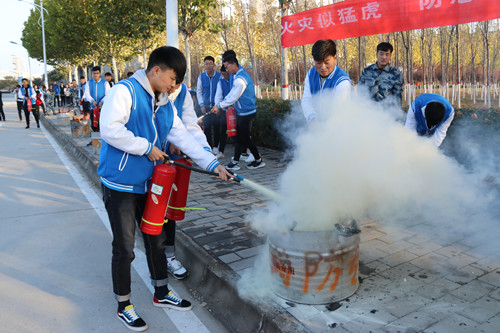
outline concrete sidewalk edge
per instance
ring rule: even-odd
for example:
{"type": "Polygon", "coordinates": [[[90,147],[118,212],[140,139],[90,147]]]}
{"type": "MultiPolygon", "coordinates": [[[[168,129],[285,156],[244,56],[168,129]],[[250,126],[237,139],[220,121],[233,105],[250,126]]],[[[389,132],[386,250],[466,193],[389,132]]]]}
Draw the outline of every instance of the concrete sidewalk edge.
{"type": "MultiPolygon", "coordinates": [[[[177,229],[176,244],[176,255],[182,261],[190,263],[190,276],[184,281],[195,295],[199,295],[217,319],[232,332],[250,333],[257,332],[295,332],[299,333],[308,331],[302,324],[278,305],[265,304],[261,302],[242,299],[238,294],[236,286],[239,276],[223,262],[213,257],[202,247],[181,231],[177,229]]],[[[50,120],[42,116],[41,121],[46,128],[70,155],[76,160],[78,165],[95,185],[100,188],[100,179],[97,173],[98,159],[83,147],[77,145],[75,141],[50,120]]]]}

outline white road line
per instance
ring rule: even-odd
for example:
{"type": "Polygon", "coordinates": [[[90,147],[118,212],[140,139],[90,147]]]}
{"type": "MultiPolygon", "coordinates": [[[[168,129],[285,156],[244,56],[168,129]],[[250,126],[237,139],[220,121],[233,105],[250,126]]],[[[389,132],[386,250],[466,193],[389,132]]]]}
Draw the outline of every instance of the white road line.
{"type": "MultiPolygon", "coordinates": [[[[101,197],[95,192],[95,188],[82,175],[66,152],[62,150],[49,132],[41,125],[42,130],[50,143],[74,180],[111,235],[112,233],[108,217],[101,197]]],[[[177,311],[164,308],[164,311],[174,324],[179,331],[186,332],[209,333],[208,329],[200,320],[193,311],[177,311]]],[[[149,270],[147,264],[145,253],[139,249],[135,248],[136,257],[132,264],[135,269],[153,296],[154,289],[150,281],[149,270]]]]}

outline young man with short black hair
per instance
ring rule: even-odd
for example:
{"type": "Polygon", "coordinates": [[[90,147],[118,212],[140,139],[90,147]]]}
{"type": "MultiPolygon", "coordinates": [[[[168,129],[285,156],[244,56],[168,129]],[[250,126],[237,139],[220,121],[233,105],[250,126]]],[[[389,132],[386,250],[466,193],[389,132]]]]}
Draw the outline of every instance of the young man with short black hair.
{"type": "Polygon", "coordinates": [[[110,72],[106,72],[105,75],[105,79],[108,83],[111,89],[112,86],[113,87],[114,84],[112,74],[110,72]]]}
{"type": "MultiPolygon", "coordinates": [[[[187,131],[179,118],[175,114],[167,93],[176,83],[177,76],[182,77],[186,70],[186,61],[184,56],[177,48],[165,46],[153,51],[150,56],[147,69],[138,70],[131,78],[120,81],[110,91],[101,111],[101,133],[102,143],[98,172],[101,178],[104,201],[113,234],[112,269],[113,290],[118,303],[117,315],[127,328],[136,331],[143,331],[147,329],[147,325],[137,313],[130,301],[131,291],[131,263],[134,258],[134,246],[135,230],[141,220],[145,207],[149,185],[155,165],[163,161],[168,156],[160,149],[164,142],[172,142],[204,169],[218,173],[218,179],[227,180],[230,175],[217,161],[212,154],[203,149],[187,131]]],[[[191,303],[178,297],[169,289],[167,265],[164,249],[165,234],[153,235],[142,233],[149,270],[154,290],[153,305],[157,307],[168,307],[173,309],[186,311],[192,308],[191,303]]]]}
{"type": "Polygon", "coordinates": [[[425,93],[417,97],[410,106],[407,115],[405,126],[406,127],[417,132],[421,136],[432,137],[433,143],[435,147],[439,147],[442,143],[447,133],[447,131],[454,117],[454,109],[450,103],[441,95],[425,93]]]}
{"type": "MultiPolygon", "coordinates": [[[[215,70],[215,59],[211,56],[206,56],[204,59],[204,67],[205,71],[199,75],[197,82],[197,98],[203,114],[205,114],[211,110],[214,105],[215,95],[218,81],[219,81],[221,74],[215,70]]],[[[208,142],[213,150],[214,155],[218,153],[218,147],[220,138],[219,135],[219,126],[216,115],[210,114],[203,118],[203,122],[204,132],[208,142]]]]}
{"type": "Polygon", "coordinates": [[[23,96],[24,100],[23,101],[23,109],[25,114],[26,122],[26,129],[30,128],[30,112],[32,112],[37,124],[38,129],[40,127],[39,120],[39,115],[35,107],[36,99],[36,92],[34,88],[29,85],[28,79],[24,78],[22,80],[22,86],[19,91],[20,96],[23,96]],[[32,105],[31,110],[28,109],[28,100],[30,100],[32,105]]]}
{"type": "MultiPolygon", "coordinates": [[[[92,109],[96,107],[102,108],[104,98],[108,91],[109,91],[110,87],[107,81],[101,79],[101,70],[99,66],[92,67],[92,79],[88,81],[85,85],[85,100],[90,103],[90,108],[92,109]]],[[[90,117],[92,130],[95,132],[99,132],[99,127],[96,127],[92,124],[94,123],[93,118],[94,113],[90,111],[90,117]]],[[[91,145],[91,141],[90,143],[87,145],[91,145]]]]}
{"type": "Polygon", "coordinates": [[[317,118],[316,108],[313,99],[314,95],[328,91],[333,91],[333,97],[337,98],[341,100],[348,99],[351,93],[351,81],[347,73],[340,69],[337,65],[336,45],[334,41],[330,40],[319,40],[312,46],[312,55],[314,59],[315,66],[310,69],[307,74],[305,80],[305,85],[301,103],[302,109],[305,117],[309,123],[313,121],[317,118]]]}
{"type": "Polygon", "coordinates": [[[377,45],[377,59],[376,63],[368,66],[363,69],[358,84],[360,87],[364,86],[368,89],[369,95],[374,101],[381,101],[385,100],[391,96],[394,98],[398,106],[401,107],[402,101],[403,83],[403,76],[400,70],[390,64],[390,62],[393,50],[393,46],[387,42],[383,42],[377,45]]]}

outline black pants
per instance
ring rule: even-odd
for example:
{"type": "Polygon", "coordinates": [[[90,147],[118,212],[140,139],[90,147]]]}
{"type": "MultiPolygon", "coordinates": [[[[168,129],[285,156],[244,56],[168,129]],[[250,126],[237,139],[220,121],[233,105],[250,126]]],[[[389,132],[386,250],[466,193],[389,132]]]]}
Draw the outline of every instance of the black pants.
{"type": "MultiPolygon", "coordinates": [[[[24,103],[23,107],[25,115],[27,127],[29,128],[30,126],[30,110],[29,112],[27,103],[24,103]]],[[[35,107],[32,106],[32,112],[37,124],[38,127],[39,125],[39,114],[38,109],[35,105],[35,107]]]]}
{"type": "Polygon", "coordinates": [[[165,249],[166,257],[171,257],[175,256],[175,236],[176,226],[176,222],[177,221],[168,219],[168,220],[164,225],[162,231],[165,237],[164,247],[165,249]]]}
{"type": "Polygon", "coordinates": [[[46,111],[45,106],[43,103],[39,105],[36,105],[36,110],[39,116],[40,112],[39,111],[40,109],[41,106],[44,115],[46,115],[46,111]]]}
{"type": "MultiPolygon", "coordinates": [[[[135,229],[140,223],[144,210],[147,197],[147,194],[139,194],[115,191],[102,185],[103,199],[108,215],[113,235],[112,248],[112,270],[113,290],[118,301],[125,301],[130,299],[131,287],[131,264],[135,257],[134,252],[134,247],[135,229]]],[[[167,267],[166,258],[164,250],[165,234],[153,235],[142,233],[146,252],[147,261],[153,285],[158,287],[167,285],[167,267]]]]}
{"type": "Polygon", "coordinates": [[[17,105],[18,113],[20,121],[22,121],[23,104],[23,101],[17,101],[17,105]]]}
{"type": "Polygon", "coordinates": [[[218,147],[220,139],[220,135],[219,124],[217,116],[215,114],[211,114],[204,117],[203,120],[204,133],[211,148],[218,147]]]}
{"type": "Polygon", "coordinates": [[[59,95],[55,95],[54,98],[54,106],[56,106],[56,103],[59,108],[61,105],[60,97],[59,95]]]}
{"type": "Polygon", "coordinates": [[[223,153],[224,152],[227,140],[227,133],[226,112],[225,110],[221,110],[218,116],[219,130],[219,143],[218,147],[219,151],[223,153]]]}
{"type": "Polygon", "coordinates": [[[237,131],[236,142],[234,153],[234,160],[239,161],[242,150],[244,146],[248,147],[254,156],[256,160],[260,159],[260,155],[256,146],[252,140],[250,135],[252,123],[256,116],[256,113],[246,116],[236,116],[236,127],[237,131]]]}
{"type": "Polygon", "coordinates": [[[6,120],[4,111],[3,110],[3,105],[0,105],[0,120],[6,121],[4,120],[6,120]]]}

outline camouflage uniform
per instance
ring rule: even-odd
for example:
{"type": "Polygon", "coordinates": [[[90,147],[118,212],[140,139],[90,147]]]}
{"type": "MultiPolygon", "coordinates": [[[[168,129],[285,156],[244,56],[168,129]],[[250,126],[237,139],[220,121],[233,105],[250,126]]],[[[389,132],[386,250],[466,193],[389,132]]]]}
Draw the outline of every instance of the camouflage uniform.
{"type": "Polygon", "coordinates": [[[78,86],[71,86],[70,89],[71,94],[72,98],[72,107],[76,107],[80,112],[80,103],[79,94],[79,90],[78,86]]]}
{"type": "Polygon", "coordinates": [[[372,99],[376,101],[382,101],[391,95],[396,98],[400,107],[402,102],[403,82],[403,76],[400,70],[390,64],[386,65],[383,69],[379,69],[377,63],[364,67],[358,84],[366,86],[372,99]]]}
{"type": "Polygon", "coordinates": [[[44,94],[44,100],[46,104],[47,114],[50,114],[51,111],[53,115],[54,113],[55,115],[54,100],[54,96],[52,92],[48,91],[44,91],[43,96],[44,94]]]}

